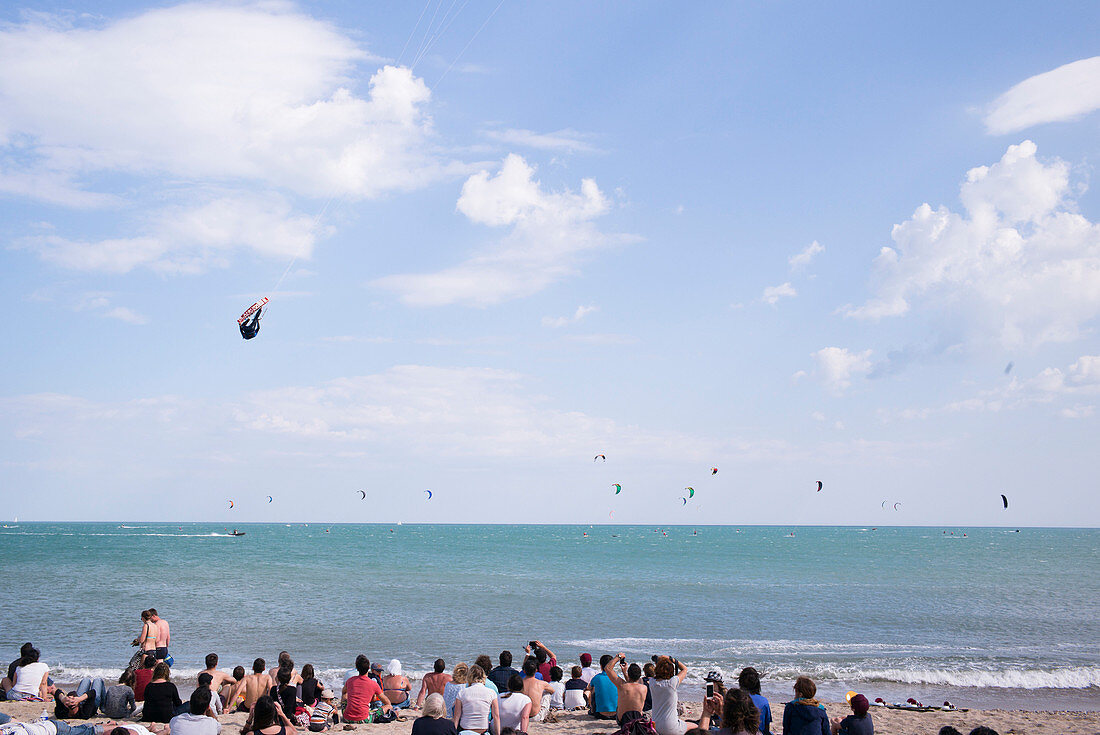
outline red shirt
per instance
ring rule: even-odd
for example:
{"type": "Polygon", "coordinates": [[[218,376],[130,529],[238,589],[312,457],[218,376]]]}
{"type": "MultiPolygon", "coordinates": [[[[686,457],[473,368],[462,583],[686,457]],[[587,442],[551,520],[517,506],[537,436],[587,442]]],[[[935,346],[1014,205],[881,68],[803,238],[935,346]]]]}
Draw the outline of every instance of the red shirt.
{"type": "Polygon", "coordinates": [[[347,704],[344,714],[344,720],[364,720],[369,716],[372,702],[379,700],[382,696],[382,692],[377,683],[367,675],[360,675],[348,679],[345,685],[347,704]]]}
{"type": "Polygon", "coordinates": [[[551,674],[550,669],[554,666],[558,666],[556,657],[551,657],[550,659],[538,667],[538,671],[542,676],[544,681],[548,683],[551,681],[551,674]]]}
{"type": "Polygon", "coordinates": [[[153,669],[146,669],[142,668],[134,671],[134,692],[136,701],[144,701],[144,697],[145,689],[152,679],[153,675],[153,669]]]}

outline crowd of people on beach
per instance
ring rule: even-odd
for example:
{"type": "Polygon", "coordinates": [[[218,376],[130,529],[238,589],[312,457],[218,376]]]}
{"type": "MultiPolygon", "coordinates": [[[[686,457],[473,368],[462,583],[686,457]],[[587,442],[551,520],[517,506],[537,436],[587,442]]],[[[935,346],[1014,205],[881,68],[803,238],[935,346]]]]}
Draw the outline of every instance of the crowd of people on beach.
{"type": "MultiPolygon", "coordinates": [[[[566,673],[552,650],[536,639],[527,643],[518,670],[510,650],[501,651],[495,667],[487,654],[453,665],[449,673],[444,659],[437,659],[416,690],[396,658],[383,667],[360,654],[340,684],[320,682],[311,663],[298,668],[287,650],[280,653],[275,667],[256,657],[248,673],[242,665],[229,672],[219,669],[219,655],[208,654],[188,701],[183,701],[171,676],[168,623],[152,609],[142,613],[142,632],[133,644],[139,649],[115,685],[98,678],[85,677],[71,693],[55,686],[34,645],[25,643],[2,683],[3,699],[54,703],[54,714],[29,723],[13,723],[0,713],[0,735],[219,735],[223,726],[216,717],[224,713],[248,713],[240,735],[296,735],[299,729],[316,733],[343,726],[403,720],[410,709],[421,711],[412,725],[412,735],[525,735],[533,722],[555,722],[563,711],[577,711],[618,726],[618,735],[769,735],[774,727],[770,702],[761,693],[759,672],[750,666],[740,670],[735,686],[727,687],[720,672],[708,671],[701,717],[685,721],[679,692],[690,670],[684,663],[669,655],[656,655],[643,663],[629,661],[624,653],[602,655],[597,666],[587,652],[566,673]],[[101,716],[111,719],[105,723],[68,723],[101,716]]],[[[794,683],[794,699],[783,704],[782,735],[874,735],[874,726],[867,697],[853,692],[847,701],[852,714],[830,720],[810,678],[801,675],[794,683]]],[[[997,735],[989,728],[976,728],[969,735],[997,735]]],[[[944,728],[939,735],[962,735],[952,728],[944,728]]]]}

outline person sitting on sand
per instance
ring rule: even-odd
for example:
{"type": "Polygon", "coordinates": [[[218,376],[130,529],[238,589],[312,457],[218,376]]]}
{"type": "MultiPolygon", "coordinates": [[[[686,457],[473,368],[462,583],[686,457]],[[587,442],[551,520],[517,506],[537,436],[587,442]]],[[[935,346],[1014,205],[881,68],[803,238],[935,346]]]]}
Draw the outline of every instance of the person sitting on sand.
{"type": "Polygon", "coordinates": [[[458,695],[466,686],[469,667],[465,662],[461,662],[455,665],[451,675],[451,681],[446,683],[443,694],[448,719],[453,717],[454,703],[458,695]]]}
{"type": "Polygon", "coordinates": [[[206,654],[205,661],[206,668],[200,674],[205,673],[209,674],[212,680],[210,686],[212,691],[216,692],[220,690],[225,683],[229,682],[234,679],[229,673],[222,671],[217,668],[219,658],[216,653],[206,654]]]}
{"type": "Polygon", "coordinates": [[[219,696],[223,703],[223,710],[227,712],[241,711],[237,709],[244,702],[244,680],[246,676],[246,672],[243,666],[237,666],[233,669],[232,677],[226,680],[219,692],[219,696]]]}
{"type": "Polygon", "coordinates": [[[564,710],[564,698],[565,686],[562,680],[563,676],[563,672],[561,668],[557,666],[553,666],[550,670],[550,684],[552,691],[550,702],[550,711],[564,710]]]}
{"type": "Polygon", "coordinates": [[[15,701],[23,700],[36,701],[44,701],[49,695],[49,668],[47,664],[39,661],[40,652],[32,646],[21,658],[13,673],[14,677],[4,679],[3,684],[7,699],[15,701]]]}
{"type": "Polygon", "coordinates": [[[223,713],[223,705],[219,695],[210,687],[213,679],[209,673],[203,672],[198,675],[198,684],[197,688],[206,688],[211,694],[209,710],[206,714],[212,717],[217,717],[223,713]]]}
{"type": "Polygon", "coordinates": [[[564,709],[569,710],[573,710],[587,708],[588,702],[585,693],[588,685],[582,677],[583,671],[582,666],[576,665],[571,668],[571,679],[565,682],[563,701],[564,709]]]}
{"type": "Polygon", "coordinates": [[[647,688],[647,693],[646,700],[642,711],[648,713],[652,711],[652,701],[651,682],[655,675],[655,665],[652,661],[644,663],[642,670],[643,671],[642,682],[647,688]]]}
{"type": "MultiPolygon", "coordinates": [[[[493,668],[490,657],[484,654],[479,654],[474,663],[487,672],[493,668]]],[[[487,676],[486,678],[485,685],[498,696],[501,693],[496,684],[487,676]]]]}
{"type": "Polygon", "coordinates": [[[103,715],[112,719],[124,719],[133,715],[137,708],[134,692],[130,685],[132,681],[133,673],[125,670],[119,678],[119,683],[106,688],[100,703],[100,710],[103,715]]]}
{"type": "Polygon", "coordinates": [[[309,722],[308,729],[312,732],[321,732],[329,729],[331,725],[339,722],[339,716],[334,701],[334,693],[328,689],[323,689],[318,692],[318,697],[314,705],[306,707],[309,712],[309,722]]]}
{"type": "Polygon", "coordinates": [[[439,694],[442,696],[447,683],[451,680],[450,674],[445,673],[445,661],[441,658],[437,658],[433,665],[433,672],[425,675],[422,679],[422,685],[417,697],[416,704],[418,708],[424,705],[426,696],[433,694],[439,694]]]}
{"type": "Polygon", "coordinates": [[[602,672],[601,668],[593,666],[593,660],[591,654],[587,653],[582,653],[579,658],[582,669],[582,678],[588,685],[593,678],[602,672]]]}
{"type": "Polygon", "coordinates": [[[525,649],[531,654],[535,656],[537,664],[538,672],[544,681],[550,681],[550,668],[558,664],[555,654],[539,640],[535,640],[525,649]]]}
{"type": "Polygon", "coordinates": [[[311,664],[305,664],[302,668],[300,675],[302,680],[298,687],[303,705],[310,707],[314,706],[320,698],[320,693],[324,688],[323,684],[316,677],[314,666],[311,664]]]}
{"type": "Polygon", "coordinates": [[[260,735],[296,735],[297,731],[292,722],[282,710],[280,704],[265,694],[257,698],[241,731],[241,735],[256,733],[260,735]]]}
{"type": "Polygon", "coordinates": [[[742,689],[729,689],[722,695],[715,694],[704,702],[703,711],[699,724],[699,728],[709,728],[714,721],[720,722],[722,727],[716,731],[722,735],[758,735],[757,725],[760,715],[749,693],[742,689]]]}
{"type": "Polygon", "coordinates": [[[152,681],[153,676],[153,672],[157,663],[154,655],[150,654],[145,656],[140,667],[133,672],[133,686],[136,702],[144,702],[146,686],[152,681]]]}
{"type": "Polygon", "coordinates": [[[381,701],[382,711],[387,715],[392,714],[392,707],[375,680],[369,676],[371,668],[371,663],[365,655],[359,654],[355,661],[355,667],[358,674],[350,678],[345,682],[341,700],[344,704],[343,717],[344,721],[351,724],[365,723],[371,719],[372,703],[381,701]]]}
{"type": "Polygon", "coordinates": [[[446,709],[442,695],[436,692],[431,692],[425,699],[421,716],[414,721],[412,729],[412,735],[457,735],[457,730],[452,720],[444,716],[446,709]]]}
{"type": "Polygon", "coordinates": [[[182,707],[183,703],[179,695],[176,685],[170,681],[170,668],[166,662],[160,661],[156,665],[153,671],[152,681],[145,687],[145,701],[142,713],[142,721],[151,722],[168,723],[178,712],[182,707]]]}
{"type": "Polygon", "coordinates": [[[678,688],[688,674],[688,668],[676,659],[666,656],[660,656],[655,665],[655,677],[650,683],[653,707],[651,718],[659,735],[684,735],[689,725],[678,717],[678,688]]]}
{"type": "Polygon", "coordinates": [[[276,676],[276,683],[269,693],[271,697],[281,704],[282,710],[290,717],[294,716],[297,710],[297,688],[290,683],[293,672],[291,668],[280,668],[276,676]]]}
{"type": "Polygon", "coordinates": [[[642,670],[638,663],[631,663],[627,668],[625,654],[620,652],[617,657],[608,662],[604,667],[604,672],[616,688],[617,692],[616,721],[624,728],[629,728],[634,720],[643,718],[642,710],[647,692],[646,686],[640,682],[642,670]],[[622,669],[626,678],[621,677],[616,668],[622,669]]]}
{"type": "Polygon", "coordinates": [[[401,663],[398,659],[391,659],[386,668],[386,675],[382,678],[383,691],[394,707],[400,709],[407,709],[412,705],[411,688],[410,682],[403,674],[401,663]]]}
{"type": "Polygon", "coordinates": [[[832,735],[875,735],[871,716],[869,712],[869,702],[863,694],[855,694],[848,702],[853,714],[842,719],[838,717],[833,719],[831,729],[832,735]]]}
{"type": "Polygon", "coordinates": [[[491,670],[488,674],[487,678],[495,684],[499,692],[504,692],[508,691],[508,682],[512,675],[521,673],[512,667],[513,658],[510,651],[504,649],[499,656],[499,665],[491,670]]]}
{"type": "Polygon", "coordinates": [[[216,718],[207,715],[211,706],[211,692],[208,687],[200,686],[193,691],[189,700],[187,712],[176,715],[169,723],[170,735],[219,735],[222,726],[216,718]]]}
{"type": "Polygon", "coordinates": [[[290,685],[296,686],[301,683],[302,678],[296,670],[294,662],[290,655],[287,651],[283,651],[279,654],[277,666],[268,672],[273,681],[276,679],[279,669],[286,668],[290,670],[291,676],[290,685]]]}
{"type": "Polygon", "coordinates": [[[469,668],[467,676],[467,687],[459,692],[455,700],[452,720],[459,731],[470,731],[479,735],[491,729],[494,735],[499,735],[501,726],[498,699],[485,684],[487,674],[476,664],[469,668]]]}
{"type": "Polygon", "coordinates": [[[4,679],[5,686],[3,688],[6,690],[10,688],[10,684],[15,681],[15,670],[21,665],[23,658],[32,650],[36,647],[30,642],[25,642],[20,649],[19,656],[9,664],[6,677],[4,679]]]}
{"type": "Polygon", "coordinates": [[[532,701],[524,692],[524,679],[517,675],[513,675],[509,682],[509,690],[498,698],[498,703],[502,727],[511,728],[519,732],[527,732],[532,706],[532,701]]]}
{"type": "Polygon", "coordinates": [[[537,662],[533,657],[524,662],[523,692],[532,700],[532,711],[530,719],[537,722],[544,721],[550,709],[550,701],[554,690],[551,684],[537,677],[537,662]]]}
{"type": "Polygon", "coordinates": [[[783,735],[830,735],[830,725],[824,704],[815,699],[816,686],[810,678],[805,676],[799,676],[796,680],[794,685],[795,699],[785,704],[782,729],[783,735]]]}
{"type": "MultiPolygon", "coordinates": [[[[589,702],[589,714],[599,719],[615,719],[617,712],[618,696],[616,688],[605,672],[601,672],[592,678],[586,691],[586,695],[589,702]]],[[[603,668],[614,659],[610,654],[603,654],[599,662],[603,668]]]]}
{"type": "MultiPolygon", "coordinates": [[[[704,678],[704,682],[713,689],[713,696],[724,698],[726,691],[721,673],[717,671],[710,671],[704,678]]],[[[717,709],[717,716],[711,719],[709,727],[711,732],[715,732],[721,728],[721,709],[717,709]]],[[[706,698],[704,695],[704,705],[706,698]]]]}
{"type": "Polygon", "coordinates": [[[253,673],[245,676],[240,691],[245,695],[237,711],[248,712],[260,697],[268,694],[272,686],[272,678],[265,672],[266,664],[264,658],[256,658],[253,664],[253,673]]]}
{"type": "Polygon", "coordinates": [[[738,686],[749,693],[753,702],[760,714],[759,732],[763,735],[770,735],[770,728],[772,721],[772,715],[769,702],[761,693],[759,672],[751,666],[742,669],[738,676],[738,686]]]}
{"type": "Polygon", "coordinates": [[[99,705],[104,701],[105,685],[102,678],[83,677],[75,691],[68,694],[59,689],[54,690],[55,714],[56,719],[89,719],[97,716],[99,705]]]}

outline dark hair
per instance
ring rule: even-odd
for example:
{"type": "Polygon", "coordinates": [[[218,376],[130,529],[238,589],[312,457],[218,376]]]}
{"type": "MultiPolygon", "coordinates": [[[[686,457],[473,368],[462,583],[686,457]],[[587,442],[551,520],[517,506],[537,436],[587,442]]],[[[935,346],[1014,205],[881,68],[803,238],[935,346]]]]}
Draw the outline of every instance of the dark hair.
{"type": "Polygon", "coordinates": [[[253,663],[252,669],[254,673],[263,673],[266,667],[266,661],[262,658],[256,658],[253,663]]]}
{"type": "Polygon", "coordinates": [[[816,685],[809,677],[803,676],[798,676],[794,685],[794,691],[800,698],[807,699],[812,699],[815,695],[817,690],[816,685]]]}
{"type": "Polygon", "coordinates": [[[40,653],[38,649],[32,646],[22,655],[19,666],[25,666],[39,661],[40,653]]]}
{"type": "Polygon", "coordinates": [[[522,669],[524,674],[529,677],[534,675],[537,672],[538,666],[534,658],[528,657],[524,661],[522,669]]]}
{"type": "Polygon", "coordinates": [[[199,688],[208,687],[212,683],[213,679],[212,675],[205,672],[203,672],[198,675],[197,681],[199,688]]]}
{"type": "Polygon", "coordinates": [[[109,735],[132,735],[129,729],[122,726],[116,726],[110,731],[109,735]]]}
{"type": "Polygon", "coordinates": [[[143,622],[147,622],[151,616],[149,610],[143,610],[141,613],[141,618],[143,622]]]}
{"type": "Polygon", "coordinates": [[[759,725],[759,712],[747,690],[732,688],[725,693],[723,703],[722,722],[723,728],[733,732],[755,732],[759,725]]]}
{"type": "Polygon", "coordinates": [[[437,658],[433,665],[433,671],[436,673],[441,673],[445,671],[445,661],[441,658],[437,658]]]}
{"type": "Polygon", "coordinates": [[[314,668],[312,664],[305,664],[302,668],[301,672],[301,676],[303,680],[307,680],[315,678],[315,672],[314,668]]]}
{"type": "Polygon", "coordinates": [[[265,694],[259,697],[256,701],[254,706],[251,731],[255,732],[273,725],[276,719],[276,710],[274,701],[270,696],[265,694]]]}
{"type": "Polygon", "coordinates": [[[151,654],[147,654],[144,658],[142,662],[142,668],[148,669],[154,667],[157,663],[155,655],[151,654]]]}
{"type": "Polygon", "coordinates": [[[571,670],[571,675],[573,679],[577,679],[582,677],[583,672],[583,668],[578,665],[574,665],[571,670]]]}
{"type": "Polygon", "coordinates": [[[64,703],[64,698],[65,694],[60,688],[56,688],[53,694],[55,702],[55,719],[68,719],[72,716],[70,710],[64,703]]]}
{"type": "MultiPolygon", "coordinates": [[[[474,663],[482,668],[484,671],[489,672],[493,668],[490,657],[487,655],[483,654],[477,656],[474,663]]],[[[438,671],[443,672],[442,668],[438,671]]]]}
{"type": "Polygon", "coordinates": [[[561,667],[557,666],[552,666],[550,670],[550,679],[552,682],[561,681],[563,674],[561,667]]]}
{"type": "Polygon", "coordinates": [[[120,684],[128,686],[132,686],[134,679],[134,675],[132,670],[128,669],[123,671],[118,680],[120,684]]]}
{"type": "Polygon", "coordinates": [[[158,616],[157,609],[150,607],[147,612],[149,613],[150,617],[154,616],[158,616]]]}
{"type": "Polygon", "coordinates": [[[711,731],[707,730],[697,727],[689,729],[685,733],[685,735],[710,735],[711,731]]]}
{"type": "Polygon", "coordinates": [[[960,731],[955,728],[951,726],[944,726],[938,731],[938,735],[963,735],[960,731]]]}
{"type": "Polygon", "coordinates": [[[26,654],[26,653],[35,648],[31,642],[26,642],[21,646],[20,651],[20,658],[26,654]]]}
{"type": "Polygon", "coordinates": [[[547,656],[545,650],[541,648],[537,648],[534,652],[534,655],[537,661],[540,666],[547,660],[547,656]]]}
{"type": "Polygon", "coordinates": [[[211,690],[205,686],[201,686],[192,692],[189,702],[190,706],[190,713],[193,715],[201,715],[205,714],[210,705],[211,699],[211,690]]]}
{"type": "Polygon", "coordinates": [[[969,735],[998,735],[997,731],[985,726],[980,726],[975,728],[971,731],[969,735]]]}
{"type": "Polygon", "coordinates": [[[292,669],[285,667],[280,667],[276,675],[277,682],[282,685],[289,685],[292,677],[292,669]]]}
{"type": "Polygon", "coordinates": [[[280,665],[285,664],[289,662],[293,665],[289,652],[284,650],[280,652],[277,659],[280,665]]]}
{"type": "Polygon", "coordinates": [[[511,652],[507,650],[503,650],[499,656],[499,662],[500,666],[505,667],[511,667],[513,659],[511,652]]]}
{"type": "Polygon", "coordinates": [[[756,669],[750,666],[742,669],[738,676],[738,684],[741,689],[745,689],[751,694],[760,695],[760,679],[759,674],[756,669]]]}
{"type": "Polygon", "coordinates": [[[359,674],[360,675],[366,675],[370,670],[370,660],[363,654],[359,654],[355,660],[355,667],[359,674]]]}
{"type": "Polygon", "coordinates": [[[606,667],[607,663],[611,661],[614,657],[609,654],[605,654],[600,657],[600,668],[603,669],[606,667]]]}
{"type": "Polygon", "coordinates": [[[166,681],[170,681],[170,666],[164,661],[160,661],[153,669],[152,679],[163,679],[166,681]]]}
{"type": "Polygon", "coordinates": [[[234,668],[232,673],[235,680],[239,683],[246,675],[246,671],[244,667],[239,665],[234,668]]]}
{"type": "Polygon", "coordinates": [[[643,676],[651,677],[655,675],[655,665],[651,662],[646,662],[643,667],[643,676]]]}
{"type": "Polygon", "coordinates": [[[676,672],[676,668],[671,659],[663,656],[659,658],[655,666],[655,675],[657,679],[662,680],[672,679],[676,672]]]}
{"type": "Polygon", "coordinates": [[[517,731],[514,728],[506,727],[501,729],[500,735],[517,735],[517,731]]]}
{"type": "Polygon", "coordinates": [[[508,690],[511,692],[523,692],[523,679],[518,674],[514,674],[509,677],[508,683],[508,690]]]}
{"type": "Polygon", "coordinates": [[[218,655],[215,653],[211,653],[206,655],[205,659],[205,663],[207,668],[212,668],[217,666],[219,659],[218,655]]]}
{"type": "Polygon", "coordinates": [[[637,663],[631,663],[627,669],[627,680],[630,682],[637,682],[641,677],[642,669],[637,663]]]}

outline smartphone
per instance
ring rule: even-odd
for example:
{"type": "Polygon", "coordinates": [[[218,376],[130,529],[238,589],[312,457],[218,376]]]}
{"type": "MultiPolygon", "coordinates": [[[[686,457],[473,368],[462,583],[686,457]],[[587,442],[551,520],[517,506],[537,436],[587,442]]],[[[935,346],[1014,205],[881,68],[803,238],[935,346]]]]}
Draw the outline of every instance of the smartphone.
{"type": "Polygon", "coordinates": [[[714,687],[713,683],[708,683],[706,687],[706,696],[708,699],[714,696],[714,687]]]}

